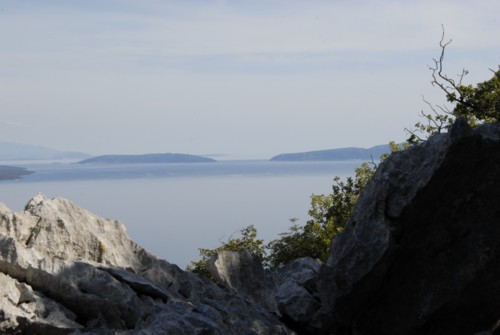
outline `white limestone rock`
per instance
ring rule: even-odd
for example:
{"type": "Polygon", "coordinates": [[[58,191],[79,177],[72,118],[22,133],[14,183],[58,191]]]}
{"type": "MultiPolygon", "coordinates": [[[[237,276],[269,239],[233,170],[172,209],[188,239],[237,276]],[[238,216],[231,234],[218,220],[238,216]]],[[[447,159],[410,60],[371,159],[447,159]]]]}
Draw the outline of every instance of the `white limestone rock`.
{"type": "Polygon", "coordinates": [[[21,332],[26,329],[26,323],[31,323],[34,328],[44,328],[54,332],[61,331],[68,331],[82,328],[82,326],[75,321],[76,315],[63,306],[45,296],[39,292],[34,291],[30,286],[0,272],[0,333],[21,332]]]}
{"type": "Polygon", "coordinates": [[[176,266],[152,255],[129,239],[123,225],[117,221],[101,218],[63,198],[48,199],[40,194],[29,201],[24,212],[14,212],[0,203],[0,279],[6,282],[2,294],[6,297],[0,306],[0,329],[40,334],[100,334],[104,333],[131,334],[171,333],[176,334],[289,334],[293,333],[275,316],[256,303],[230,290],[219,287],[203,277],[183,271],[176,266]]]}

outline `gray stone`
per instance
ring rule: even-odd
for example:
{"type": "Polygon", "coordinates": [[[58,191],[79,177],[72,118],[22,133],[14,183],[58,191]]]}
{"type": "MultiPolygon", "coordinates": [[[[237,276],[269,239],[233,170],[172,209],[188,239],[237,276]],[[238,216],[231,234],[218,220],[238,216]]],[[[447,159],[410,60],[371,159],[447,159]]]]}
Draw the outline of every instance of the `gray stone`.
{"type": "Polygon", "coordinates": [[[327,323],[325,319],[324,311],[320,308],[322,304],[321,297],[318,290],[317,283],[317,278],[323,262],[307,257],[294,260],[278,270],[276,275],[277,289],[275,296],[280,312],[288,323],[290,323],[302,333],[316,333],[325,328],[327,323]]]}
{"type": "Polygon", "coordinates": [[[14,213],[0,203],[0,282],[4,282],[2,294],[6,297],[0,304],[0,331],[43,334],[145,334],[160,333],[183,334],[288,334],[292,333],[278,318],[253,301],[232,290],[221,288],[205,278],[183,271],[176,266],[153,256],[129,239],[122,224],[116,221],[101,218],[62,198],[48,199],[38,194],[27,204],[25,212],[14,213]]]}
{"type": "Polygon", "coordinates": [[[72,330],[81,328],[82,326],[75,322],[76,316],[69,310],[62,305],[33,290],[30,286],[0,272],[0,332],[3,333],[24,333],[27,329],[27,322],[31,324],[29,328],[34,329],[46,329],[55,334],[60,333],[67,333],[72,330]]]}
{"type": "Polygon", "coordinates": [[[207,267],[210,273],[219,281],[227,285],[241,294],[252,298],[270,312],[275,314],[279,314],[276,301],[274,296],[276,289],[272,278],[269,273],[265,271],[259,258],[251,253],[247,250],[241,250],[239,251],[221,251],[207,262],[207,267]]]}
{"type": "Polygon", "coordinates": [[[279,309],[282,313],[284,315],[288,317],[295,322],[301,324],[307,324],[318,310],[320,306],[320,302],[311,295],[304,287],[293,281],[287,281],[279,286],[276,295],[276,299],[278,302],[279,309]]]}
{"type": "Polygon", "coordinates": [[[356,205],[352,217],[342,233],[333,241],[329,260],[320,277],[323,310],[328,312],[332,321],[329,330],[353,334],[471,334],[490,327],[500,316],[500,301],[494,292],[500,292],[500,165],[500,124],[488,124],[472,129],[462,120],[458,120],[448,134],[435,135],[423,144],[392,155],[382,163],[356,205]]]}
{"type": "Polygon", "coordinates": [[[207,268],[217,281],[231,288],[244,296],[252,299],[274,314],[281,316],[284,321],[300,333],[319,331],[324,326],[320,309],[321,301],[317,294],[317,276],[322,264],[319,260],[308,258],[303,258],[295,260],[275,272],[271,272],[263,268],[261,261],[257,256],[253,255],[247,250],[221,251],[207,262],[207,268]]]}

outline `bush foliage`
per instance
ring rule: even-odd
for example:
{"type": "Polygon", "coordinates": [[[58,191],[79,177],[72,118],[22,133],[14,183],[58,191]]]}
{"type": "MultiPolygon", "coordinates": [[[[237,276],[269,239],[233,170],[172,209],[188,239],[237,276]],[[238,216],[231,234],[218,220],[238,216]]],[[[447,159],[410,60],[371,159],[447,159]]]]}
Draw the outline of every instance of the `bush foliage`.
{"type": "Polygon", "coordinates": [[[214,280],[207,267],[207,261],[219,252],[224,250],[231,251],[235,251],[243,249],[246,249],[263,259],[266,254],[265,248],[263,240],[257,238],[257,229],[252,225],[240,230],[241,237],[237,238],[229,238],[227,242],[223,242],[219,247],[212,249],[200,248],[199,251],[201,258],[199,261],[194,261],[187,267],[187,271],[198,273],[204,275],[210,279],[214,280]]]}

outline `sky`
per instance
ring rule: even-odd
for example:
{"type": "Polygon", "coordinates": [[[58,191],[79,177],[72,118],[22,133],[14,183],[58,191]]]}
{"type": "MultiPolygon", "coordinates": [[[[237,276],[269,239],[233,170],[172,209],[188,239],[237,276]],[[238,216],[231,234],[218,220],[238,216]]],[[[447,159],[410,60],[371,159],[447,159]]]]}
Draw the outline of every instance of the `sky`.
{"type": "Polygon", "coordinates": [[[423,97],[435,104],[445,103],[444,94],[431,85],[429,66],[440,53],[439,43],[444,25],[446,39],[453,39],[445,54],[445,72],[453,76],[465,68],[470,72],[465,81],[472,84],[489,79],[500,62],[500,0],[455,1],[427,0],[330,1],[322,0],[243,0],[239,1],[191,0],[0,0],[0,140],[48,146],[62,150],[87,152],[94,155],[172,152],[206,155],[227,153],[228,157],[269,158],[276,154],[355,146],[367,147],[407,138],[404,130],[419,121],[419,113],[426,108],[423,97]]]}

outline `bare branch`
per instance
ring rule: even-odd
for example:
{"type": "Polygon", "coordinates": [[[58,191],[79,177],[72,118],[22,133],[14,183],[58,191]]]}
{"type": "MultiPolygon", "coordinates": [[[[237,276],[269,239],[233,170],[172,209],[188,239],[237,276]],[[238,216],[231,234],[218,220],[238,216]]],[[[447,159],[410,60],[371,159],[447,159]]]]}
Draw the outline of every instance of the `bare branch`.
{"type": "Polygon", "coordinates": [[[490,68],[489,69],[496,77],[500,79],[500,67],[499,65],[499,70],[496,71],[490,68]]]}
{"type": "Polygon", "coordinates": [[[372,155],[370,155],[371,161],[367,163],[370,164],[371,164],[375,170],[378,168],[378,165],[374,160],[372,155]]]}
{"type": "MultiPolygon", "coordinates": [[[[424,96],[422,96],[422,99],[428,106],[433,112],[433,113],[437,115],[438,113],[435,109],[433,105],[430,102],[426,100],[424,96]]],[[[420,114],[425,117],[427,116],[422,110],[420,114]]]]}
{"type": "Polygon", "coordinates": [[[459,82],[458,84],[459,86],[462,85],[463,78],[469,73],[468,70],[464,69],[462,69],[462,73],[458,75],[459,77],[459,82]]]}
{"type": "Polygon", "coordinates": [[[446,95],[450,102],[455,102],[475,110],[475,106],[466,100],[461,87],[463,82],[464,77],[469,73],[465,68],[458,76],[458,84],[454,79],[450,78],[445,74],[443,72],[443,64],[446,47],[452,42],[452,38],[445,42],[445,32],[443,24],[442,27],[442,35],[439,43],[441,50],[440,56],[437,60],[433,58],[434,66],[428,66],[432,73],[432,79],[431,84],[440,88],[446,95]]]}

